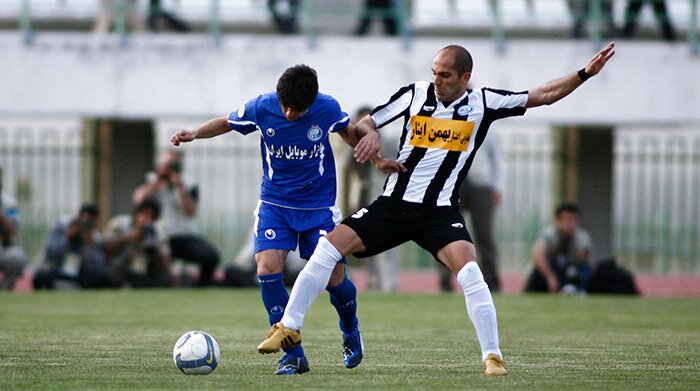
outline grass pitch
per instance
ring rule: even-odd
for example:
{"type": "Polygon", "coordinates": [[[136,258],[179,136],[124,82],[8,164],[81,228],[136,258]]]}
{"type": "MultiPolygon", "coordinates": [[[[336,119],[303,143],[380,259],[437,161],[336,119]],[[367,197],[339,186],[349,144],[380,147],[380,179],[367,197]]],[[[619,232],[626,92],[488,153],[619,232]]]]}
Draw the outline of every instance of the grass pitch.
{"type": "Polygon", "coordinates": [[[484,377],[476,335],[466,315],[463,296],[456,294],[384,294],[364,292],[359,295],[359,313],[366,347],[364,363],[350,371],[342,366],[336,315],[324,292],[312,307],[303,330],[304,344],[312,371],[298,376],[273,376],[280,355],[259,355],[255,349],[269,328],[257,289],[212,289],[208,290],[139,290],[48,292],[0,294],[0,390],[181,389],[278,389],[356,389],[389,390],[402,389],[433,390],[466,389],[597,390],[700,389],[700,300],[658,299],[589,296],[585,297],[537,295],[495,295],[501,342],[510,375],[502,378],[484,377]],[[221,346],[222,355],[219,368],[210,376],[185,376],[178,371],[172,360],[172,346],[182,333],[199,329],[211,333],[221,346]]]}

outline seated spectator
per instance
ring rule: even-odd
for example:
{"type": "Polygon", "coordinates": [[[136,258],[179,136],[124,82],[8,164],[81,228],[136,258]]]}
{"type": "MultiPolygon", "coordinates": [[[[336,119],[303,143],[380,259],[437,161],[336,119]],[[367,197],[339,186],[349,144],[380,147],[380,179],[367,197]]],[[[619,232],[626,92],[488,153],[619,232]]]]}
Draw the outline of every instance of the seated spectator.
{"type": "Polygon", "coordinates": [[[386,35],[393,36],[397,35],[399,31],[396,11],[392,0],[365,0],[358,26],[355,31],[355,34],[362,37],[368,33],[372,20],[376,18],[382,21],[384,28],[384,32],[386,35]]]}
{"type": "Polygon", "coordinates": [[[181,19],[171,12],[164,9],[160,0],[150,0],[149,12],[147,20],[148,27],[152,31],[170,30],[178,32],[185,32],[189,31],[189,26],[181,19]]]}
{"type": "Polygon", "coordinates": [[[180,151],[172,149],[166,152],[159,161],[156,172],[148,175],[147,182],[136,189],[133,199],[135,205],[138,205],[146,199],[151,198],[157,199],[161,206],[161,217],[157,223],[165,240],[171,260],[177,258],[187,262],[199,264],[199,279],[196,284],[201,287],[212,285],[214,272],[219,263],[220,257],[218,250],[199,233],[196,217],[199,194],[198,187],[189,181],[182,173],[183,168],[182,155],[180,151]]]}
{"type": "MultiPolygon", "coordinates": [[[[115,0],[100,0],[100,8],[93,27],[93,31],[101,34],[109,32],[113,24],[113,21],[117,12],[117,8],[119,1],[115,0]]],[[[124,0],[125,4],[126,21],[127,23],[133,31],[141,31],[143,28],[143,24],[141,19],[137,13],[137,7],[138,5],[136,0],[124,0]]]]}
{"type": "MultiPolygon", "coordinates": [[[[590,0],[568,0],[568,3],[573,20],[572,37],[575,38],[582,38],[584,35],[584,25],[590,18],[592,5],[590,0]]],[[[614,37],[619,35],[619,31],[614,22],[613,8],[611,0],[601,0],[601,21],[604,26],[603,34],[614,37]]]]}
{"type": "Polygon", "coordinates": [[[28,256],[24,250],[17,242],[17,237],[19,221],[19,211],[16,201],[9,194],[0,193],[0,290],[10,290],[14,288],[16,282],[22,275],[25,268],[29,262],[28,256]]]}
{"type": "Polygon", "coordinates": [[[267,4],[275,26],[278,31],[285,34],[296,34],[299,30],[297,18],[300,5],[300,0],[268,0],[267,4]]]}
{"type": "Polygon", "coordinates": [[[591,240],[588,232],[579,227],[580,208],[575,204],[571,203],[562,203],[556,208],[554,225],[545,227],[533,247],[532,254],[534,269],[524,289],[529,292],[543,292],[582,293],[591,275],[591,265],[590,258],[591,240]]]}
{"type": "Polygon", "coordinates": [[[106,287],[107,283],[104,255],[102,247],[102,235],[97,225],[99,210],[95,204],[84,204],[80,209],[78,216],[68,221],[59,221],[51,230],[46,248],[44,264],[40,266],[34,278],[34,285],[35,289],[72,288],[93,288],[106,287]]]}
{"type": "Polygon", "coordinates": [[[625,23],[623,28],[622,35],[625,38],[632,38],[635,32],[638,18],[642,7],[645,2],[651,2],[655,16],[662,32],[662,37],[668,41],[674,41],[676,38],[676,34],[669,17],[665,0],[628,0],[625,12],[625,23]]]}
{"type": "Polygon", "coordinates": [[[140,288],[145,287],[161,287],[172,286],[172,278],[170,273],[167,252],[162,246],[155,223],[160,216],[160,204],[155,199],[146,199],[136,206],[132,215],[123,215],[115,217],[110,221],[105,235],[104,246],[107,262],[107,273],[110,286],[115,287],[128,286],[140,288]]]}

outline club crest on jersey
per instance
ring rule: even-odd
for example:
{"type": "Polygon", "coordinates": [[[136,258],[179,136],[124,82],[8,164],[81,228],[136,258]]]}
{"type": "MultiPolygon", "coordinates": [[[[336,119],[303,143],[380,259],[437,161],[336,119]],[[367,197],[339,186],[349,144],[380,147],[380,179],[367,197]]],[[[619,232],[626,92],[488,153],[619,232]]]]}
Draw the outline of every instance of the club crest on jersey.
{"type": "Polygon", "coordinates": [[[474,111],[475,108],[474,107],[470,105],[465,105],[467,106],[463,106],[459,107],[457,111],[460,116],[465,116],[474,111]]]}
{"type": "Polygon", "coordinates": [[[271,137],[275,136],[275,130],[272,128],[267,128],[266,132],[267,136],[271,137]]]}
{"type": "Polygon", "coordinates": [[[321,129],[318,125],[314,125],[308,130],[307,135],[308,139],[314,142],[315,142],[320,140],[322,136],[322,131],[321,129]]]}
{"type": "Polygon", "coordinates": [[[266,238],[270,240],[275,239],[276,235],[276,232],[272,229],[267,229],[264,234],[266,238]]]}
{"type": "Polygon", "coordinates": [[[245,112],[245,104],[242,104],[238,110],[237,114],[239,118],[242,118],[244,116],[245,112]]]}

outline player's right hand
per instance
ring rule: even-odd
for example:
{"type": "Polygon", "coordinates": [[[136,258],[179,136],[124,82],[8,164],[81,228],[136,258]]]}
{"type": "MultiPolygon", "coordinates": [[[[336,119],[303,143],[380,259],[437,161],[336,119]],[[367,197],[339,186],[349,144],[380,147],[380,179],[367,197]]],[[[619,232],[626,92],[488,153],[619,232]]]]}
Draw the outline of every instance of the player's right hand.
{"type": "Polygon", "coordinates": [[[178,146],[183,142],[189,142],[194,141],[195,137],[193,133],[187,130],[181,130],[177,132],[171,137],[171,143],[172,141],[173,145],[178,146]]]}
{"type": "Polygon", "coordinates": [[[407,168],[400,162],[396,160],[390,160],[381,158],[383,159],[377,159],[372,162],[381,172],[385,174],[402,172],[406,172],[407,168]]]}

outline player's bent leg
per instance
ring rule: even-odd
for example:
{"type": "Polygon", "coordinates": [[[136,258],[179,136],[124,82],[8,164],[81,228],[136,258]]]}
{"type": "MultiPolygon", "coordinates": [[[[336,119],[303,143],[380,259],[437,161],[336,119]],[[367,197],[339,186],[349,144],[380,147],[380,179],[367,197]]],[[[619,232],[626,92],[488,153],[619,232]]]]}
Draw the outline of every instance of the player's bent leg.
{"type": "Polygon", "coordinates": [[[478,265],[475,261],[470,261],[458,272],[457,279],[464,291],[465,298],[468,314],[476,330],[478,340],[480,344],[486,375],[493,376],[501,376],[507,374],[499,346],[498,329],[496,312],[492,297],[478,265]]]}
{"type": "Polygon", "coordinates": [[[341,257],[333,245],[326,238],[321,238],[316,249],[308,262],[297,278],[290,295],[290,299],[281,322],[273,326],[267,337],[258,347],[259,353],[268,353],[277,351],[286,344],[295,343],[295,333],[300,344],[301,340],[299,330],[303,324],[303,320],[311,305],[320,292],[327,286],[332,271],[341,257]]]}

